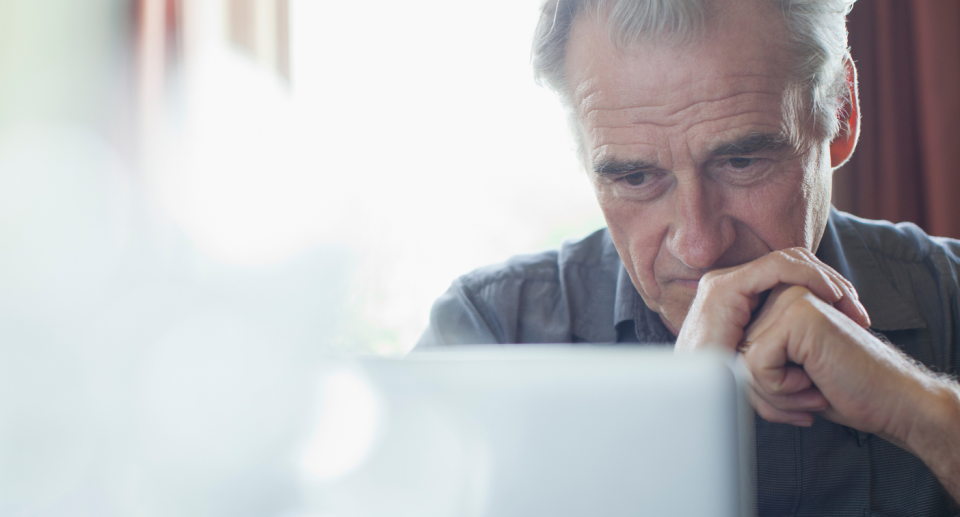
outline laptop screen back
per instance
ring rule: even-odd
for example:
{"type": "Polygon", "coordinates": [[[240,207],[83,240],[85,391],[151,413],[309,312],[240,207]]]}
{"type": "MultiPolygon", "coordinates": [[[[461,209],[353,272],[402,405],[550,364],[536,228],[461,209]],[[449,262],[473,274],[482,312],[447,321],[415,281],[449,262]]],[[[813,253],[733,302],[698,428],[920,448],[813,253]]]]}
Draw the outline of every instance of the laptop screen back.
{"type": "Polygon", "coordinates": [[[375,409],[375,431],[368,434],[365,452],[348,471],[315,481],[308,496],[315,511],[343,517],[378,516],[636,516],[692,515],[741,516],[753,513],[751,413],[743,401],[726,356],[706,354],[676,359],[671,350],[657,347],[549,347],[525,346],[456,347],[412,354],[403,359],[366,359],[343,364],[337,376],[347,371],[369,389],[375,409]]]}

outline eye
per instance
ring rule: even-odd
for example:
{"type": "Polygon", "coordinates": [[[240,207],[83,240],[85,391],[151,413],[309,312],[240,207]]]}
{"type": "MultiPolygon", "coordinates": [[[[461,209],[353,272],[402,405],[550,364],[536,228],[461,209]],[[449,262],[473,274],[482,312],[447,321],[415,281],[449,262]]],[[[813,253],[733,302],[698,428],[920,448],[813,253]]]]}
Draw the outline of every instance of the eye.
{"type": "Polygon", "coordinates": [[[744,169],[748,167],[754,163],[755,159],[749,158],[739,157],[735,157],[728,160],[729,165],[736,169],[744,169]]]}
{"type": "Polygon", "coordinates": [[[621,178],[629,184],[634,186],[643,184],[647,178],[645,172],[638,172],[624,176],[621,178]]]}

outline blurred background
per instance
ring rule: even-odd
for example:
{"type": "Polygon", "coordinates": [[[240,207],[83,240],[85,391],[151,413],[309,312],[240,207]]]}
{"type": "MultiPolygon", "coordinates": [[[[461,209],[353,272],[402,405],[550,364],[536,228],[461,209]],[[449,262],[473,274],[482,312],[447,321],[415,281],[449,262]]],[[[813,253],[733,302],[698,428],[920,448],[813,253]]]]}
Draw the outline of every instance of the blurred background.
{"type": "MultiPolygon", "coordinates": [[[[431,303],[457,275],[515,254],[551,248],[604,225],[554,97],[533,84],[527,56],[539,0],[334,2],[315,0],[0,0],[0,515],[285,515],[338,515],[318,486],[350,471],[370,445],[376,406],[368,390],[348,372],[327,368],[330,354],[400,355],[409,350],[425,327],[431,303]]],[[[859,5],[851,16],[851,41],[860,71],[865,131],[856,159],[837,175],[836,205],[866,216],[914,220],[936,233],[960,237],[956,208],[960,74],[959,3],[877,1],[859,5]]]]}
{"type": "Polygon", "coordinates": [[[302,497],[304,478],[337,478],[362,456],[372,413],[369,392],[348,374],[322,375],[329,354],[402,354],[410,349],[426,326],[431,304],[458,275],[517,253],[539,251],[603,226],[588,183],[578,168],[563,115],[552,95],[533,84],[528,57],[538,0],[332,2],[312,0],[0,0],[0,515],[329,515],[337,513],[302,497]]]}

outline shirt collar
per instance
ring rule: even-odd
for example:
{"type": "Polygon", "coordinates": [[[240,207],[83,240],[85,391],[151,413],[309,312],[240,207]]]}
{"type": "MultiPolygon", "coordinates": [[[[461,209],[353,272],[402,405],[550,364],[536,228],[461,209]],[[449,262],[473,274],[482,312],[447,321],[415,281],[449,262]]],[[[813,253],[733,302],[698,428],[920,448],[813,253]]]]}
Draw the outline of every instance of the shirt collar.
{"type": "Polygon", "coordinates": [[[592,246],[577,248],[561,248],[560,262],[564,265],[561,281],[570,303],[571,330],[574,338],[593,343],[608,343],[616,341],[617,336],[616,327],[610,325],[611,314],[616,312],[620,304],[617,276],[622,264],[608,230],[604,229],[600,235],[599,251],[592,246]]]}
{"type": "Polygon", "coordinates": [[[637,336],[640,342],[653,343],[673,342],[674,338],[665,327],[657,314],[646,307],[622,263],[607,229],[600,236],[599,249],[586,254],[581,250],[561,248],[559,260],[564,265],[561,281],[568,295],[570,305],[571,329],[574,339],[594,343],[610,343],[618,341],[618,324],[629,321],[635,325],[637,336]]]}
{"type": "Polygon", "coordinates": [[[618,270],[618,274],[615,294],[614,319],[613,324],[616,326],[626,320],[634,320],[638,303],[646,307],[642,301],[625,268],[621,262],[618,270]]]}

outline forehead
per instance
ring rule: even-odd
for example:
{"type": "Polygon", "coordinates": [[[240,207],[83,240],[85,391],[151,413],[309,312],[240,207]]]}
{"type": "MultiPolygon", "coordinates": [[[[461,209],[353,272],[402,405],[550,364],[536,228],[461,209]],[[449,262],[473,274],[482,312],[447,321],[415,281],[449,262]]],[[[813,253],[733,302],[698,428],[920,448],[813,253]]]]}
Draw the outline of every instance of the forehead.
{"type": "Polygon", "coordinates": [[[573,105],[586,126],[620,127],[652,120],[667,124],[685,119],[689,122],[723,116],[718,110],[725,113],[766,111],[771,116],[780,117],[780,107],[788,71],[788,56],[783,39],[785,32],[781,16],[766,3],[730,2],[709,20],[702,37],[697,42],[676,46],[645,42],[623,49],[615,47],[606,31],[606,21],[582,14],[572,26],[567,48],[566,71],[573,105]]]}

